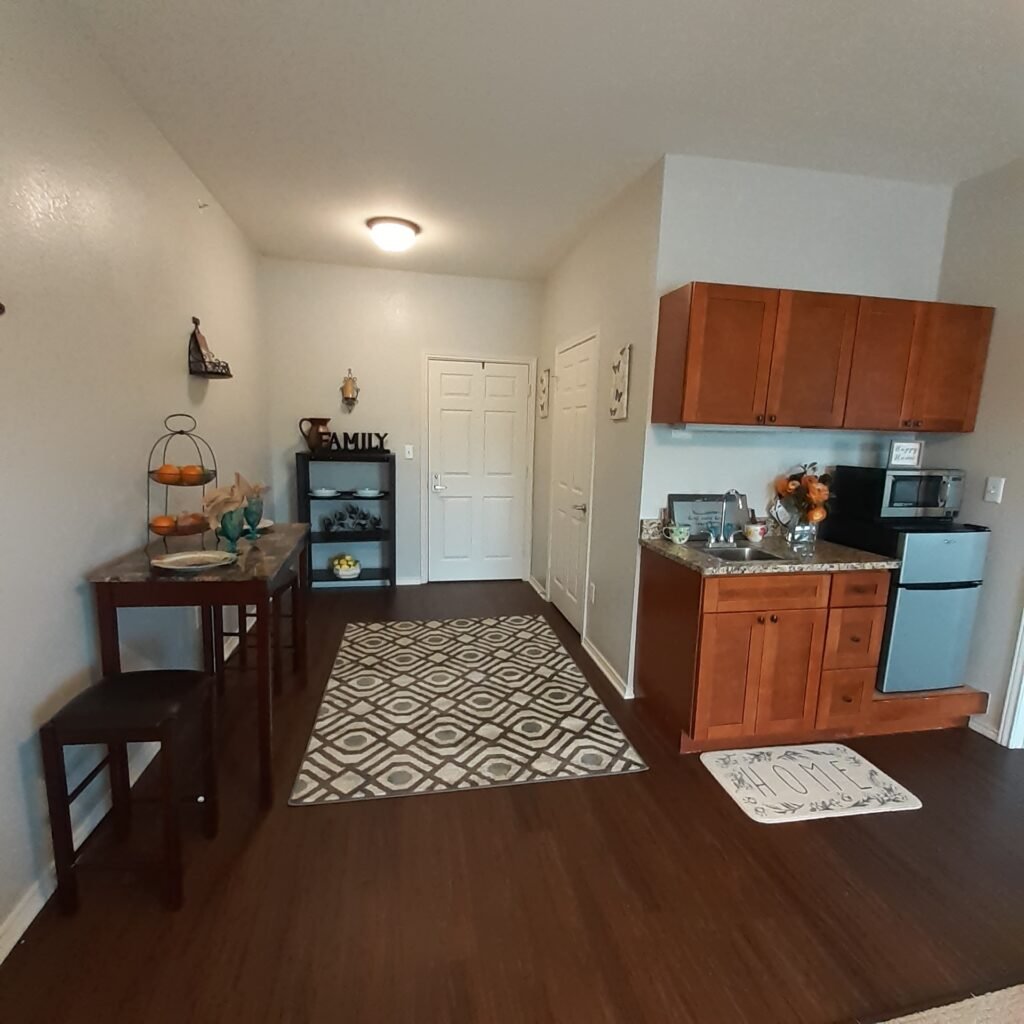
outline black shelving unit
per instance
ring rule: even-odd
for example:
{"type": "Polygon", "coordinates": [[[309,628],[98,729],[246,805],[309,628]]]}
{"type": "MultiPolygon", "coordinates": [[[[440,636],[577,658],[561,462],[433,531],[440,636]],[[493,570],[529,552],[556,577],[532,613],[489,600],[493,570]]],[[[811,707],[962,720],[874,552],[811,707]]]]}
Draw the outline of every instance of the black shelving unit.
{"type": "MultiPolygon", "coordinates": [[[[396,486],[395,455],[389,452],[352,453],[323,451],[318,453],[300,452],[296,454],[297,507],[299,520],[310,524],[311,532],[308,549],[310,586],[325,588],[351,588],[380,585],[395,586],[396,580],[395,494],[396,486]],[[381,556],[379,566],[364,566],[359,577],[353,580],[338,580],[326,565],[326,555],[317,554],[327,545],[377,545],[381,556]],[[320,514],[331,509],[332,505],[373,503],[379,506],[382,525],[379,529],[334,531],[327,532],[319,529],[320,514]],[[384,492],[374,497],[360,497],[352,487],[345,488],[345,468],[373,463],[379,466],[379,481],[374,484],[384,492]],[[310,494],[311,486],[332,487],[341,491],[337,496],[319,497],[310,494]]],[[[359,550],[353,550],[353,554],[363,563],[359,550]]]]}

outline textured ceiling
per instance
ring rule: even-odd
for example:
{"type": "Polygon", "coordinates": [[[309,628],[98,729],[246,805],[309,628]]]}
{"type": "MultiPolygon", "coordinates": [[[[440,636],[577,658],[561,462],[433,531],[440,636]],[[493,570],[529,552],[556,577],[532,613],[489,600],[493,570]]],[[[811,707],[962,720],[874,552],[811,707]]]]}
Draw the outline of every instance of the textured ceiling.
{"type": "Polygon", "coordinates": [[[71,0],[105,58],[179,152],[262,252],[284,257],[465,274],[532,278],[541,276],[603,203],[665,153],[687,153],[948,184],[1004,164],[1024,152],[1024,6],[1017,0],[770,0],[288,0],[71,0]],[[418,220],[425,230],[414,250],[398,256],[376,253],[362,224],[366,217],[387,212],[418,220]]]}

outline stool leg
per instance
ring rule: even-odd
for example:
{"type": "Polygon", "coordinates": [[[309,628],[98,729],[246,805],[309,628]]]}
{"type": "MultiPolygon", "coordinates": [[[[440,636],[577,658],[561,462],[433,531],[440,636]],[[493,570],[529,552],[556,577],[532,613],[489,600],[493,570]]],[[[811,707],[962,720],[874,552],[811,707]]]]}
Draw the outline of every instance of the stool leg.
{"type": "Polygon", "coordinates": [[[214,838],[218,832],[219,816],[216,740],[216,699],[212,685],[206,684],[203,701],[201,736],[204,798],[204,833],[209,838],[214,838]]]}
{"type": "Polygon", "coordinates": [[[114,828],[117,839],[123,841],[129,836],[131,824],[131,803],[130,778],[127,743],[121,742],[108,744],[108,753],[114,828]]]}
{"type": "Polygon", "coordinates": [[[247,627],[248,623],[247,606],[243,604],[237,606],[237,610],[239,641],[238,658],[240,669],[247,669],[247,627]]]}
{"type": "Polygon", "coordinates": [[[74,865],[75,856],[65,767],[63,761],[63,752],[52,723],[47,723],[40,729],[44,773],[56,868],[58,905],[63,913],[70,914],[78,909],[78,893],[74,865]]]}
{"type": "Polygon", "coordinates": [[[174,761],[175,720],[169,719],[161,728],[160,770],[163,825],[164,863],[163,897],[167,908],[173,910],[181,909],[183,899],[182,859],[179,814],[174,761]]]}
{"type": "Polygon", "coordinates": [[[213,623],[213,641],[214,667],[216,675],[218,693],[223,696],[226,678],[225,673],[223,607],[214,605],[212,609],[213,623]]]}
{"type": "Polygon", "coordinates": [[[272,634],[272,668],[273,690],[275,695],[280,695],[283,689],[281,646],[281,595],[277,595],[272,602],[271,620],[272,634]]]}

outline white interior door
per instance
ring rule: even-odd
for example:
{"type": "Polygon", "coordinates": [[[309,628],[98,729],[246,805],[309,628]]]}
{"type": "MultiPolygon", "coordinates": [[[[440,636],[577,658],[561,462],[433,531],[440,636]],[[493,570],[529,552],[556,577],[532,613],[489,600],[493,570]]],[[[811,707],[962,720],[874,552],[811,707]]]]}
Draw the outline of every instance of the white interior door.
{"type": "Polygon", "coordinates": [[[431,359],[428,367],[428,578],[433,581],[513,579],[523,578],[526,499],[527,490],[528,368],[525,364],[431,359]]]}
{"type": "Polygon", "coordinates": [[[578,631],[582,633],[589,552],[589,507],[593,466],[594,414],[596,379],[596,338],[590,338],[557,354],[555,363],[553,451],[553,483],[551,535],[549,540],[550,598],[578,631]]]}

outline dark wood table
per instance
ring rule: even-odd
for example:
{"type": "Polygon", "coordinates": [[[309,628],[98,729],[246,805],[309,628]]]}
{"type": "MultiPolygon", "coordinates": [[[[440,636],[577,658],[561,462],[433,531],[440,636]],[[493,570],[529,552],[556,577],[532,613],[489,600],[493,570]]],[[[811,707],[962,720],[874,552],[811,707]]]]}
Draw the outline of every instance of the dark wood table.
{"type": "Polygon", "coordinates": [[[214,628],[214,618],[224,606],[256,606],[256,627],[259,777],[261,802],[268,807],[273,799],[272,748],[271,633],[271,597],[296,573],[299,585],[294,589],[293,634],[296,651],[296,674],[302,686],[306,677],[306,609],[309,526],[302,523],[277,524],[255,542],[239,541],[239,560],[233,565],[189,575],[171,573],[151,568],[147,550],[138,550],[105,565],[89,575],[88,580],[93,586],[97,607],[101,662],[104,675],[121,672],[118,609],[124,607],[198,607],[201,611],[204,656],[207,672],[215,670],[214,639],[221,631],[214,628]]]}

